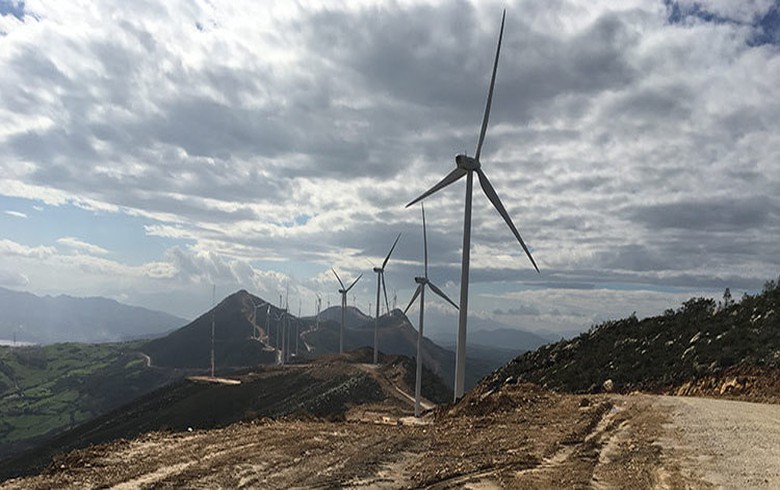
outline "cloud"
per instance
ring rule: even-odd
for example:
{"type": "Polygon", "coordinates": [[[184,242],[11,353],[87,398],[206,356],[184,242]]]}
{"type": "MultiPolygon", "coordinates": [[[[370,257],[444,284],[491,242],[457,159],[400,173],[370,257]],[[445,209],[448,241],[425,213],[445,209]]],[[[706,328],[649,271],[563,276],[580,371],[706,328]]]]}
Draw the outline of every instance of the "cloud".
{"type": "Polygon", "coordinates": [[[28,217],[25,213],[17,211],[9,210],[5,210],[4,213],[10,216],[17,217],[15,218],[27,219],[28,217]]]}
{"type": "Polygon", "coordinates": [[[57,243],[78,252],[82,252],[93,255],[105,255],[109,253],[109,251],[99,246],[92,244],[86,242],[74,237],[61,237],[56,240],[57,243]]]}
{"type": "Polygon", "coordinates": [[[638,208],[628,211],[630,218],[638,221],[653,229],[665,228],[695,230],[724,231],[739,230],[744,231],[765,226],[780,212],[780,206],[767,196],[746,196],[742,198],[724,198],[701,200],[685,200],[677,202],[651,205],[638,208]]]}
{"type": "MultiPolygon", "coordinates": [[[[158,255],[140,264],[111,252],[112,261],[61,255],[41,237],[36,244],[11,234],[0,245],[0,254],[38,254],[67,267],[87,268],[97,290],[97,271],[118,271],[148,281],[148,289],[196,288],[210,282],[256,287],[273,296],[296,267],[302,295],[324,286],[330,265],[354,277],[383,256],[394,234],[404,232],[387,277],[399,286],[421,271],[420,211],[403,205],[453,169],[455,153],[474,153],[495,49],[501,7],[482,2],[369,2],[330,4],[277,2],[213,4],[173,1],[142,7],[132,2],[5,3],[0,22],[0,122],[0,195],[55,206],[72,203],[94,213],[134,218],[158,255]]],[[[473,215],[472,282],[498,288],[569,290],[594,295],[603,287],[680,287],[697,291],[730,283],[750,288],[780,270],[775,246],[780,227],[776,189],[780,187],[780,121],[780,55],[774,47],[778,34],[776,1],[681,1],[563,2],[510,2],[489,127],[481,162],[543,272],[537,276],[507,227],[475,185],[473,215]]],[[[464,184],[459,182],[426,200],[432,277],[439,285],[459,282],[464,184]]],[[[58,246],[104,256],[94,237],[65,230],[79,239],[58,246]]],[[[486,312],[511,310],[512,305],[481,306],[486,312]]]]}
{"type": "Polygon", "coordinates": [[[15,271],[9,271],[0,269],[0,286],[15,288],[21,288],[25,287],[29,285],[29,279],[25,275],[15,271]]]}
{"type": "Polygon", "coordinates": [[[22,257],[42,259],[49,257],[56,253],[56,248],[45,246],[36,246],[32,247],[21,244],[11,240],[4,239],[0,239],[0,256],[13,257],[22,257]]]}

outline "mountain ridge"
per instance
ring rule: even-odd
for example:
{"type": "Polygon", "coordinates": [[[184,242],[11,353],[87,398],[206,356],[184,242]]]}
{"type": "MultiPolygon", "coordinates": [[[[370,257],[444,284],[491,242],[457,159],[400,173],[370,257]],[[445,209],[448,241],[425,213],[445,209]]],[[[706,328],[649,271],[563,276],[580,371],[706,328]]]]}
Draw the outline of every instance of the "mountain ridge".
{"type": "Polygon", "coordinates": [[[0,287],[0,337],[9,340],[13,339],[42,344],[50,344],[60,342],[82,342],[87,343],[118,342],[133,337],[158,335],[187,323],[187,320],[166,313],[137,306],[126,305],[113,299],[101,297],[87,297],[83,298],[66,295],[51,296],[51,295],[39,296],[29,292],[19,291],[0,287]]]}

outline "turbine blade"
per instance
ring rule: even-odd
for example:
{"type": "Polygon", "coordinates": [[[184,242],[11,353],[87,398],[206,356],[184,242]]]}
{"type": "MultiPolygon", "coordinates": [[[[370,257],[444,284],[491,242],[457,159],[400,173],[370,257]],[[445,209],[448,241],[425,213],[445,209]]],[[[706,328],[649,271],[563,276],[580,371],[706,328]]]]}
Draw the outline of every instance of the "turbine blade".
{"type": "Polygon", "coordinates": [[[343,289],[345,288],[343,283],[338,275],[335,270],[336,269],[331,268],[331,269],[336,277],[341,286],[342,290],[343,289]]]}
{"type": "Polygon", "coordinates": [[[420,295],[421,291],[424,286],[424,284],[420,284],[413,295],[408,305],[404,310],[404,314],[406,314],[409,309],[418,297],[420,295]]]}
{"type": "Polygon", "coordinates": [[[402,233],[399,233],[396,238],[392,246],[383,263],[381,268],[384,269],[394,249],[400,238],[401,234],[402,233]]]}
{"type": "Polygon", "coordinates": [[[538,273],[540,273],[539,269],[529,250],[520,235],[507,212],[493,187],[485,173],[480,168],[477,171],[481,187],[491,202],[499,213],[503,218],[521,245],[538,273]]]}
{"type": "Polygon", "coordinates": [[[382,290],[383,288],[385,303],[386,301],[387,312],[389,313],[390,311],[388,298],[386,288],[384,274],[383,272],[381,275],[382,290]]]}
{"type": "Polygon", "coordinates": [[[502,17],[501,25],[497,48],[494,63],[493,69],[487,101],[480,134],[478,143],[474,159],[479,160],[484,139],[486,134],[492,102],[493,93],[502,39],[505,19],[506,10],[504,10],[502,17]]]}
{"type": "Polygon", "coordinates": [[[418,202],[439,190],[449,185],[466,175],[467,171],[459,167],[456,168],[446,176],[442,180],[427,191],[406,205],[408,207],[418,202]]]}
{"type": "Polygon", "coordinates": [[[349,291],[358,281],[362,276],[362,274],[360,274],[351,284],[347,289],[346,287],[345,293],[349,291]]]}
{"type": "Polygon", "coordinates": [[[421,203],[422,215],[423,228],[424,246],[424,276],[427,280],[428,274],[428,256],[427,235],[425,215],[423,202],[421,203]]]}
{"type": "Polygon", "coordinates": [[[458,305],[457,305],[441,290],[434,284],[430,282],[428,282],[428,284],[433,291],[441,297],[452,305],[457,309],[459,309],[458,305]]]}

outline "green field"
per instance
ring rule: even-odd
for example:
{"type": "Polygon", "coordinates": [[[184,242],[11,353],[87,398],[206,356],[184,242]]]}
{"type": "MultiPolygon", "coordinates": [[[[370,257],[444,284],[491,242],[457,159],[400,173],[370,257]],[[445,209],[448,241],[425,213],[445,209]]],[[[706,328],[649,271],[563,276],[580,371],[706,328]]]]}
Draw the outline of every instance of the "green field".
{"type": "Polygon", "coordinates": [[[146,361],[139,352],[140,342],[106,344],[83,344],[71,343],[42,346],[12,347],[0,346],[0,459],[31,446],[38,440],[71,428],[122,404],[165,383],[172,378],[170,371],[147,367],[146,361]]]}

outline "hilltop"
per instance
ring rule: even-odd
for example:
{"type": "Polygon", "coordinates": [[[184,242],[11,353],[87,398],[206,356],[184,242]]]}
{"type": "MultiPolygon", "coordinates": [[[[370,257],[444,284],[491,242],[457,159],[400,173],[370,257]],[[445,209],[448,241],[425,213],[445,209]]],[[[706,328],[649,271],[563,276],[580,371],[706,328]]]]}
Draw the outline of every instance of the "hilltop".
{"type": "Polygon", "coordinates": [[[739,301],[734,301],[728,291],[721,302],[705,298],[691,298],[676,310],[668,310],[662,315],[639,320],[634,316],[597,325],[574,339],[551,344],[520,356],[492,376],[494,382],[514,378],[530,381],[560,391],[590,393],[610,389],[621,392],[636,390],[685,394],[730,395],[759,400],[780,401],[780,326],[780,286],[774,281],[768,281],[760,294],[746,295],[739,301]]]}

